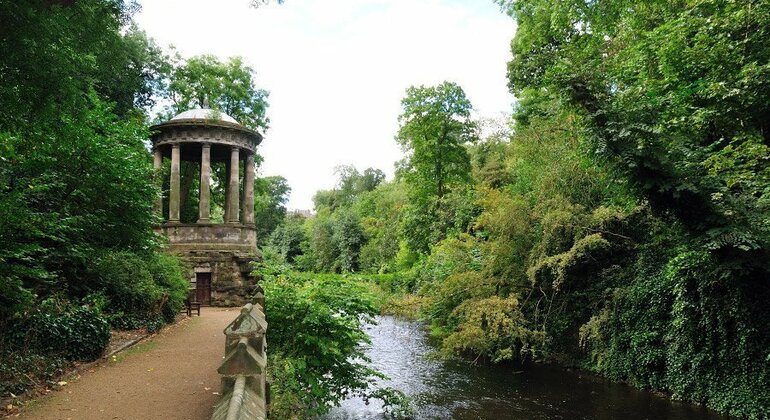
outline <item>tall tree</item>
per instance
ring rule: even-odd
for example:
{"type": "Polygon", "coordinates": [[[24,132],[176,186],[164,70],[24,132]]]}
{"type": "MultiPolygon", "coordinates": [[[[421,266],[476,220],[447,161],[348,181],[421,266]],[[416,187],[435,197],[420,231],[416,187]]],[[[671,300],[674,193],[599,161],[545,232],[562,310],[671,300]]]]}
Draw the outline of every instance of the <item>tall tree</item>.
{"type": "Polygon", "coordinates": [[[382,170],[373,168],[366,168],[362,174],[353,165],[344,165],[337,168],[337,173],[340,178],[339,183],[339,189],[344,197],[348,197],[350,202],[356,197],[362,193],[374,190],[379,184],[385,180],[385,175],[382,170]]]}
{"type": "Polygon", "coordinates": [[[291,189],[286,178],[280,176],[256,177],[254,188],[255,206],[255,217],[257,232],[257,236],[259,244],[265,244],[274,230],[279,226],[286,216],[286,207],[291,189]]]}
{"type": "MultiPolygon", "coordinates": [[[[256,86],[256,73],[252,68],[246,65],[240,57],[231,57],[223,61],[212,55],[201,55],[184,60],[177,57],[168,70],[167,88],[164,94],[171,102],[157,118],[162,121],[166,120],[181,112],[194,108],[202,108],[207,107],[230,115],[243,125],[251,129],[265,131],[268,127],[268,119],[266,115],[268,92],[256,86]]],[[[190,162],[182,162],[183,185],[182,204],[182,220],[192,221],[196,220],[196,196],[185,193],[197,183],[195,172],[198,164],[190,162]]],[[[226,169],[224,164],[217,162],[212,165],[212,177],[216,180],[212,186],[211,203],[215,219],[224,208],[226,169]]],[[[262,156],[256,155],[256,164],[261,164],[262,156]]]]}
{"type": "Polygon", "coordinates": [[[213,109],[226,113],[248,128],[266,130],[269,122],[266,115],[268,91],[256,87],[256,74],[253,68],[246,65],[241,57],[230,57],[224,62],[211,55],[202,55],[179,61],[171,72],[168,90],[168,97],[173,103],[167,114],[177,113],[192,108],[203,108],[206,104],[213,109]]]}
{"type": "Polygon", "coordinates": [[[444,227],[436,225],[444,196],[451,190],[452,185],[467,183],[470,179],[470,161],[466,146],[477,139],[476,125],[471,118],[472,106],[461,87],[454,83],[446,82],[432,87],[409,87],[402,102],[403,111],[399,118],[400,127],[396,139],[408,155],[399,168],[399,175],[403,177],[409,187],[410,205],[405,214],[404,225],[405,236],[411,250],[422,253],[427,252],[430,245],[441,239],[446,233],[444,227]]]}
{"type": "Polygon", "coordinates": [[[403,111],[399,118],[400,127],[396,139],[408,155],[403,173],[409,184],[422,193],[433,195],[440,200],[447,191],[448,185],[454,182],[464,182],[469,179],[470,163],[465,145],[476,141],[476,125],[471,119],[472,105],[459,85],[448,81],[433,87],[411,87],[407,89],[406,96],[401,102],[403,111]]]}
{"type": "Polygon", "coordinates": [[[324,206],[333,212],[342,207],[350,207],[357,199],[362,194],[373,190],[385,180],[385,175],[382,170],[373,168],[366,168],[362,174],[353,165],[340,165],[334,170],[339,178],[337,188],[329,190],[319,190],[313,197],[314,206],[317,212],[324,206]]]}
{"type": "Polygon", "coordinates": [[[110,249],[145,251],[154,247],[152,207],[156,194],[150,157],[144,145],[147,134],[141,108],[148,105],[158,79],[159,53],[150,40],[130,26],[133,2],[87,0],[75,2],[54,2],[34,1],[0,2],[0,108],[0,213],[4,216],[0,228],[0,318],[20,308],[19,304],[57,291],[76,292],[83,287],[82,278],[91,260],[102,251],[110,249]]]}
{"type": "Polygon", "coordinates": [[[770,227],[766,222],[770,177],[770,51],[765,47],[770,40],[770,4],[766,1],[725,2],[718,0],[671,2],[631,2],[623,0],[590,2],[530,0],[504,2],[519,21],[519,29],[512,43],[513,59],[509,65],[510,87],[518,97],[529,97],[533,91],[558,92],[563,100],[583,115],[595,150],[611,159],[655,210],[672,216],[715,249],[722,249],[726,255],[743,255],[742,262],[751,266],[760,263],[769,269],[770,227]]]}

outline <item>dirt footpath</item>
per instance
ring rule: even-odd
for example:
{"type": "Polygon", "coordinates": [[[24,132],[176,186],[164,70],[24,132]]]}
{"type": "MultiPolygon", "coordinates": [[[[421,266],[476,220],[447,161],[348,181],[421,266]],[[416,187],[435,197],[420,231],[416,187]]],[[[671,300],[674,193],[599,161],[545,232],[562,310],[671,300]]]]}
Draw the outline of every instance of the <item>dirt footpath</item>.
{"type": "Polygon", "coordinates": [[[221,362],[224,350],[224,336],[222,332],[226,325],[237,316],[239,308],[228,309],[202,308],[201,317],[193,317],[163,330],[160,334],[129,349],[113,359],[81,373],[78,379],[64,379],[68,382],[62,389],[29,404],[19,417],[25,419],[191,419],[209,419],[218,396],[220,381],[216,370],[221,362]]]}

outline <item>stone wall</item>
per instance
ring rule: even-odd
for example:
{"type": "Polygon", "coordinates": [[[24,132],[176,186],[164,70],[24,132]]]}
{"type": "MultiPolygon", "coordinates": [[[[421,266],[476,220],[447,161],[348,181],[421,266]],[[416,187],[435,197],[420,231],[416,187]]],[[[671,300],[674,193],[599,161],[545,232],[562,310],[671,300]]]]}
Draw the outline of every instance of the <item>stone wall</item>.
{"type": "Polygon", "coordinates": [[[211,305],[228,307],[241,306],[249,302],[257,287],[257,280],[250,274],[252,270],[251,263],[260,259],[258,254],[247,255],[229,251],[191,251],[177,254],[184,260],[188,267],[189,279],[193,288],[197,273],[211,273],[211,305]]]}
{"type": "Polygon", "coordinates": [[[211,273],[211,305],[228,307],[245,305],[255,292],[257,287],[257,280],[250,274],[252,270],[251,263],[262,259],[256,247],[256,233],[254,228],[241,225],[175,224],[167,223],[157,229],[158,233],[164,234],[169,240],[168,250],[179,257],[185,262],[191,289],[195,287],[196,273],[211,273]]]}
{"type": "Polygon", "coordinates": [[[239,224],[197,224],[165,223],[157,229],[168,238],[172,251],[177,250],[182,251],[205,250],[225,250],[238,251],[248,254],[256,251],[256,227],[239,224]]]}

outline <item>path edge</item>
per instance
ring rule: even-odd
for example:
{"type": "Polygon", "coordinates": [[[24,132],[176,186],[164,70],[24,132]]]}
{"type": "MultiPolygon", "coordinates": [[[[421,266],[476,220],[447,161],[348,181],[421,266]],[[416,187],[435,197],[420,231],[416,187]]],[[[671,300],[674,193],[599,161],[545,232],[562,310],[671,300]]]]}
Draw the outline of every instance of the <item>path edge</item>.
{"type": "MultiPolygon", "coordinates": [[[[59,382],[63,380],[106,361],[113,356],[125,351],[146,340],[155,337],[165,330],[172,327],[180,325],[193,318],[185,316],[185,317],[173,323],[164,325],[159,329],[152,333],[147,332],[142,336],[125,343],[109,353],[100,357],[95,360],[77,365],[72,369],[57,376],[50,381],[55,382],[59,382]]],[[[13,398],[9,397],[5,397],[0,400],[0,418],[10,418],[19,415],[24,411],[28,403],[38,398],[43,398],[64,388],[62,385],[57,388],[53,388],[51,393],[40,394],[40,387],[33,388],[13,398]],[[6,410],[7,405],[13,405],[19,410],[11,413],[6,410]],[[20,406],[12,403],[12,402],[21,402],[20,406]]]]}

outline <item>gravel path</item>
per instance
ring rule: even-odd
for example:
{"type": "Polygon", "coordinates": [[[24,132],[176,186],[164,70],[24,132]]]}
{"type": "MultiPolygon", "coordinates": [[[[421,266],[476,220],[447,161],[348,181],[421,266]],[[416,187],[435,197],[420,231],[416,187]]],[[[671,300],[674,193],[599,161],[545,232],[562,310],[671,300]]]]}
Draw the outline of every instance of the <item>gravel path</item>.
{"type": "Polygon", "coordinates": [[[201,317],[193,317],[163,330],[160,334],[137,345],[120,354],[113,360],[104,362],[80,374],[80,378],[73,378],[60,390],[29,404],[20,417],[26,419],[191,419],[209,419],[218,396],[220,381],[216,370],[222,360],[224,348],[223,328],[237,316],[239,308],[226,309],[212,308],[202,308],[201,317]]]}

